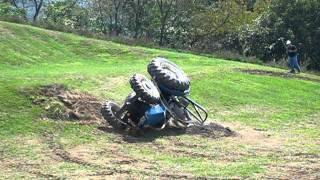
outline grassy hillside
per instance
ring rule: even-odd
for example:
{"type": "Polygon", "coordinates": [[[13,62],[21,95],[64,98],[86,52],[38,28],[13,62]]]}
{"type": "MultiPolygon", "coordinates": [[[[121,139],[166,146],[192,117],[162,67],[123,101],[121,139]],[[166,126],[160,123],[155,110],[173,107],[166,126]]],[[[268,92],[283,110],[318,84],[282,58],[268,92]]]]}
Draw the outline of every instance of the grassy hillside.
{"type": "Polygon", "coordinates": [[[165,178],[186,178],[205,177],[238,178],[252,177],[257,178],[277,177],[320,178],[320,77],[308,74],[290,75],[279,69],[218,59],[171,51],[134,47],[57,32],[22,25],[0,22],[0,161],[0,179],[13,178],[65,178],[89,177],[94,178],[110,177],[142,178],[146,177],[165,178]],[[128,84],[129,77],[135,72],[147,74],[146,66],[151,59],[158,56],[166,57],[180,65],[191,78],[192,88],[191,96],[205,106],[210,112],[210,121],[228,126],[239,134],[234,137],[227,137],[214,139],[198,135],[182,134],[173,135],[157,132],[155,138],[130,138],[111,131],[101,131],[100,124],[82,125],[78,122],[56,121],[41,118],[44,111],[41,107],[33,104],[23,90],[51,84],[64,84],[70,89],[87,92],[95,96],[101,101],[112,100],[120,103],[131,90],[128,84]],[[63,151],[63,158],[57,156],[57,151],[63,151]]]}

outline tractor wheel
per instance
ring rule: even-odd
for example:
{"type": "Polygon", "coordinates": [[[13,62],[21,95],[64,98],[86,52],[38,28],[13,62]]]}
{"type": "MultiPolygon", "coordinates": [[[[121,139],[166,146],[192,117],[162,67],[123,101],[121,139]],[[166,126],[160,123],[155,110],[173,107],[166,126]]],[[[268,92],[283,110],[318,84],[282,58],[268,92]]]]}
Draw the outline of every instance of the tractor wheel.
{"type": "Polygon", "coordinates": [[[105,120],[114,128],[119,130],[123,130],[126,129],[126,124],[122,122],[121,121],[119,115],[117,117],[116,113],[120,110],[120,108],[116,103],[112,102],[106,102],[102,105],[101,109],[101,113],[105,120]]]}
{"type": "Polygon", "coordinates": [[[160,98],[160,94],[158,90],[154,84],[153,83],[153,82],[148,79],[143,75],[139,74],[135,74],[130,80],[130,84],[132,88],[135,92],[138,97],[139,97],[144,101],[149,104],[155,104],[159,102],[160,98]]]}
{"type": "Polygon", "coordinates": [[[131,92],[126,98],[124,102],[124,103],[128,102],[128,101],[136,96],[136,93],[135,92],[131,92]]]}
{"type": "Polygon", "coordinates": [[[188,90],[190,85],[190,81],[182,69],[181,69],[175,64],[164,58],[154,58],[148,66],[148,71],[151,76],[157,83],[166,87],[167,88],[174,90],[183,91],[188,90]]]}
{"type": "Polygon", "coordinates": [[[188,128],[187,127],[189,123],[187,121],[189,120],[189,116],[188,111],[187,111],[182,107],[178,106],[176,103],[173,103],[169,104],[170,109],[172,113],[173,114],[170,114],[171,117],[169,123],[170,126],[181,129],[186,128],[188,128]]]}

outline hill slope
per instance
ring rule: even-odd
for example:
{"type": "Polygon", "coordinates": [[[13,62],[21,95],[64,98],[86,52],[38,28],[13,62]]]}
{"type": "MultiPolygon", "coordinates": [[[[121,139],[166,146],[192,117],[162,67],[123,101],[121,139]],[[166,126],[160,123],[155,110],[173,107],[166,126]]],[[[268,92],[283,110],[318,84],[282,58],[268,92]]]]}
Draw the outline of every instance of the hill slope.
{"type": "Polygon", "coordinates": [[[270,177],[319,178],[320,163],[320,77],[308,74],[290,75],[279,69],[217,59],[177,52],[128,46],[105,41],[85,38],[69,34],[45,30],[29,26],[0,22],[0,160],[0,178],[29,178],[42,177],[46,178],[113,177],[141,178],[146,177],[173,178],[217,177],[224,178],[243,178],[248,176],[257,178],[270,177]],[[131,90],[127,82],[134,72],[147,74],[146,66],[151,59],[158,56],[166,57],[180,65],[191,78],[192,88],[191,96],[202,104],[209,110],[211,122],[217,122],[226,126],[237,132],[238,136],[230,137],[211,138],[199,135],[179,134],[164,132],[150,133],[140,139],[115,133],[111,130],[100,130],[104,125],[98,124],[82,125],[78,122],[64,121],[55,121],[41,117],[45,110],[31,101],[26,89],[32,90],[42,85],[62,84],[73,90],[90,93],[102,101],[108,99],[120,103],[131,90]]]}

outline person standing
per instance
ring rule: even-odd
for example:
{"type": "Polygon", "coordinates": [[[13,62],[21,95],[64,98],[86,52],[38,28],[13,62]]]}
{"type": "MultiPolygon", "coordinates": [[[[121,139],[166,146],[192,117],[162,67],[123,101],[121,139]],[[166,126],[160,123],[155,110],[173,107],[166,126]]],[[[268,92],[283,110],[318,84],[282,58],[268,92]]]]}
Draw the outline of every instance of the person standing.
{"type": "Polygon", "coordinates": [[[295,68],[300,74],[301,70],[301,69],[298,62],[298,59],[297,54],[298,56],[297,48],[296,46],[292,44],[290,40],[289,39],[286,43],[287,47],[287,51],[289,62],[290,67],[291,69],[290,73],[295,73],[295,68]]]}

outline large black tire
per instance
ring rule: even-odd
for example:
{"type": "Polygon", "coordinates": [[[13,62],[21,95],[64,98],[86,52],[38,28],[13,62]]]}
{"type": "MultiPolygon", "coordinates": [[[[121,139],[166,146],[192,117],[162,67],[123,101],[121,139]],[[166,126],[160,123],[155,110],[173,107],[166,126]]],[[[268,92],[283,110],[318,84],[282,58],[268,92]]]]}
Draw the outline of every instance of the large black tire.
{"type": "Polygon", "coordinates": [[[130,84],[132,88],[135,92],[137,96],[141,98],[141,100],[142,100],[148,104],[156,104],[159,102],[160,98],[160,94],[158,90],[152,81],[151,81],[143,75],[139,74],[134,74],[130,80],[130,84]]]}
{"type": "Polygon", "coordinates": [[[157,83],[158,84],[164,86],[169,89],[173,90],[184,91],[188,90],[190,85],[190,81],[189,79],[181,68],[180,68],[175,64],[164,58],[156,58],[152,60],[148,66],[148,71],[151,76],[157,83]]]}
{"type": "Polygon", "coordinates": [[[106,102],[102,105],[101,109],[101,113],[105,120],[114,128],[119,130],[123,130],[127,128],[127,125],[125,123],[121,122],[120,117],[117,117],[116,114],[120,109],[120,108],[116,103],[112,102],[106,102]]]}
{"type": "Polygon", "coordinates": [[[131,99],[136,96],[136,93],[135,92],[131,92],[126,98],[124,102],[125,103],[129,101],[131,99]]]}

